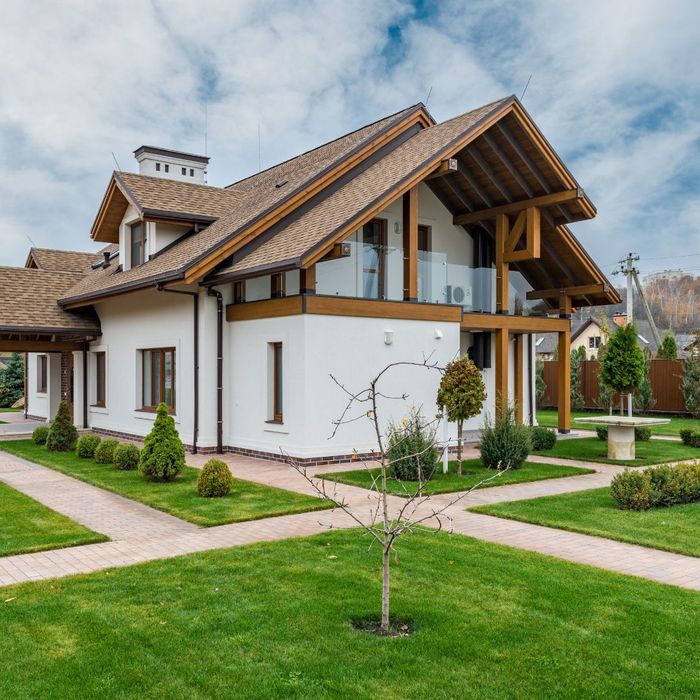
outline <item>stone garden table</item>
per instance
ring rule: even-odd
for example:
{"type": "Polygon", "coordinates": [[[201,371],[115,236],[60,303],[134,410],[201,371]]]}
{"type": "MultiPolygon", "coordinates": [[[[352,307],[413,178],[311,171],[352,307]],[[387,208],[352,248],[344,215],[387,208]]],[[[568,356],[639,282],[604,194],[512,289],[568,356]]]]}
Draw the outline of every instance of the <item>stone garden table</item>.
{"type": "Polygon", "coordinates": [[[623,416],[605,415],[601,416],[574,419],[576,423],[599,425],[605,425],[608,429],[608,458],[614,460],[635,460],[635,427],[645,427],[670,423],[670,419],[636,417],[632,416],[623,416]]]}

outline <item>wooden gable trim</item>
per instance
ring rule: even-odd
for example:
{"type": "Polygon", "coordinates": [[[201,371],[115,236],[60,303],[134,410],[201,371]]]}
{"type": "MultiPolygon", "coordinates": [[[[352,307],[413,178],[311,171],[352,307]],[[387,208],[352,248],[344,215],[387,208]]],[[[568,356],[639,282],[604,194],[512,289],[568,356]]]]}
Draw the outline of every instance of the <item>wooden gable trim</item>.
{"type": "Polygon", "coordinates": [[[256,238],[266,230],[278,222],[383,147],[408,128],[417,124],[425,128],[432,125],[432,120],[422,106],[413,112],[360,149],[343,160],[308,186],[290,197],[245,230],[245,235],[236,236],[189,268],[185,274],[185,282],[190,283],[198,281],[219,264],[256,238]]]}
{"type": "Polygon", "coordinates": [[[91,238],[96,241],[107,243],[119,243],[119,226],[130,203],[140,213],[138,204],[127,189],[119,182],[118,175],[114,173],[104,196],[91,230],[91,238]],[[118,218],[119,222],[115,230],[113,221],[118,218]],[[112,218],[112,223],[106,223],[110,214],[112,218]],[[117,207],[119,208],[116,213],[114,211],[117,207]],[[103,231],[106,226],[109,230],[103,231]]]}

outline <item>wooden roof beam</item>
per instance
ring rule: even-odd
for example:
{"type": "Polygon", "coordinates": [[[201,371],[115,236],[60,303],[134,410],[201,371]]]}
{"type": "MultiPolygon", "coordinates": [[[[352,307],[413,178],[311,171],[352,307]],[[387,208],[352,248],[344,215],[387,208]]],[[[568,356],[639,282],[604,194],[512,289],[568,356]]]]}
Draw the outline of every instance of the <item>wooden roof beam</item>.
{"type": "Polygon", "coordinates": [[[463,214],[453,217],[453,223],[456,225],[461,225],[477,223],[486,219],[491,219],[501,214],[510,214],[519,212],[530,207],[542,207],[551,206],[563,202],[578,200],[582,200],[585,195],[580,188],[569,189],[562,191],[518,201],[511,201],[506,204],[463,214]]]}
{"type": "Polygon", "coordinates": [[[540,290],[528,291],[525,297],[529,300],[535,300],[553,298],[558,298],[562,295],[573,297],[585,297],[589,295],[602,294],[607,294],[610,288],[608,284],[602,283],[597,284],[540,290]]]}
{"type": "Polygon", "coordinates": [[[437,169],[427,176],[426,180],[432,179],[455,173],[458,171],[457,158],[449,158],[441,162],[437,169]]]}

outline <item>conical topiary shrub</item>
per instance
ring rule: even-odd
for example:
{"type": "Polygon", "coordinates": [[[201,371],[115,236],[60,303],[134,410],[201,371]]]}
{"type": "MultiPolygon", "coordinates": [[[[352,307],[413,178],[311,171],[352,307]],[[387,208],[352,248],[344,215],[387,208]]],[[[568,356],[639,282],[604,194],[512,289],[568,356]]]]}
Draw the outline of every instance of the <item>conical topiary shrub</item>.
{"type": "Polygon", "coordinates": [[[144,447],[141,452],[139,463],[139,469],[146,478],[153,481],[173,481],[182,470],[185,465],[185,455],[184,448],[177,432],[173,418],[169,415],[166,403],[162,403],[158,406],[156,419],[151,431],[144,441],[144,447]]]}
{"type": "Polygon", "coordinates": [[[50,428],[46,443],[46,447],[50,451],[66,452],[71,450],[77,441],[78,436],[76,428],[71,419],[69,405],[66,401],[61,401],[54,420],[50,428]]]}

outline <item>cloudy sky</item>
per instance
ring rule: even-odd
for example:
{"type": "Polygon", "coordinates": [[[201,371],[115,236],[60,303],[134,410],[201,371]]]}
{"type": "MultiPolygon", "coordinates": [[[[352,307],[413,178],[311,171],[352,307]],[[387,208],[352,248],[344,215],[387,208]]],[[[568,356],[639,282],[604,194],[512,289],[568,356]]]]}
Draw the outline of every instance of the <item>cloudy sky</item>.
{"type": "Polygon", "coordinates": [[[681,267],[700,272],[700,4],[695,0],[571,0],[410,2],[402,0],[277,0],[142,0],[53,2],[2,0],[0,16],[0,264],[23,264],[30,239],[38,246],[90,250],[89,230],[116,160],[124,170],[137,170],[132,151],[143,143],[199,152],[204,150],[204,104],[208,104],[208,153],[212,158],[208,181],[222,186],[258,170],[258,127],[261,134],[261,159],[263,168],[430,96],[428,108],[440,121],[507,94],[521,95],[530,75],[524,104],[597,206],[598,219],[574,225],[575,232],[607,273],[628,250],[640,253],[642,272],[681,267]]]}

